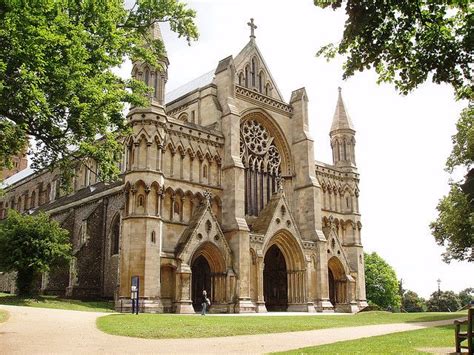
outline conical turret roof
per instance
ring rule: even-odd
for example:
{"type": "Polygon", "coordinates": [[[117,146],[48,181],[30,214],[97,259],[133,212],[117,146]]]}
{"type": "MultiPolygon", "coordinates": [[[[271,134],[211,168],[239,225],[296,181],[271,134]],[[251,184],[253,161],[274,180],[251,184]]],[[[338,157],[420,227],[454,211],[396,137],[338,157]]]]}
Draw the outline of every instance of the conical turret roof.
{"type": "Polygon", "coordinates": [[[339,86],[338,91],[339,91],[337,104],[336,107],[331,128],[331,132],[339,130],[348,129],[355,131],[354,127],[349,116],[346,111],[341,92],[341,88],[339,86]]]}

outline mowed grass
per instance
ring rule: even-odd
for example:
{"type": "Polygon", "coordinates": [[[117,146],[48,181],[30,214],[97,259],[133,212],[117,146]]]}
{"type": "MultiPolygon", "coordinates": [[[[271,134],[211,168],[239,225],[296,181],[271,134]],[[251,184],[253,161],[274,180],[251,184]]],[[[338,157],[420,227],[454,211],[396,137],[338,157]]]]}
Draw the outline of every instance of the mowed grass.
{"type": "Polygon", "coordinates": [[[297,316],[204,316],[161,314],[162,315],[148,314],[133,315],[129,314],[116,314],[101,317],[97,319],[97,327],[108,334],[145,338],[186,338],[217,337],[299,331],[328,328],[345,327],[378,324],[433,321],[463,317],[464,313],[409,313],[363,312],[355,315],[333,315],[297,316]]]}
{"type": "Polygon", "coordinates": [[[83,311],[106,312],[112,312],[114,311],[112,302],[102,301],[85,301],[70,299],[64,299],[53,296],[38,296],[34,298],[26,298],[4,293],[0,293],[0,304],[8,305],[23,306],[42,308],[61,309],[83,311]]]}
{"type": "Polygon", "coordinates": [[[455,349],[454,336],[454,327],[451,325],[439,327],[429,328],[414,331],[410,331],[366,338],[356,340],[339,342],[326,345],[297,349],[292,351],[276,353],[274,354],[289,354],[293,355],[300,354],[343,354],[347,353],[354,354],[427,354],[421,349],[434,348],[451,348],[453,353],[455,349]]]}
{"type": "Polygon", "coordinates": [[[8,318],[8,312],[4,310],[0,310],[0,323],[5,322],[8,318]]]}

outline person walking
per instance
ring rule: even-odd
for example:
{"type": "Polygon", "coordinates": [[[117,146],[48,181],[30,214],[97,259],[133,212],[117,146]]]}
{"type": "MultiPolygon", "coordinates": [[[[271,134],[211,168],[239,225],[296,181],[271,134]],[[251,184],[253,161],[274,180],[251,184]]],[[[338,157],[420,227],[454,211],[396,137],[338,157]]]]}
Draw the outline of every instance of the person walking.
{"type": "Polygon", "coordinates": [[[207,308],[210,306],[210,301],[208,297],[207,298],[207,294],[206,290],[203,290],[201,303],[202,305],[202,310],[201,315],[206,315],[207,308]]]}

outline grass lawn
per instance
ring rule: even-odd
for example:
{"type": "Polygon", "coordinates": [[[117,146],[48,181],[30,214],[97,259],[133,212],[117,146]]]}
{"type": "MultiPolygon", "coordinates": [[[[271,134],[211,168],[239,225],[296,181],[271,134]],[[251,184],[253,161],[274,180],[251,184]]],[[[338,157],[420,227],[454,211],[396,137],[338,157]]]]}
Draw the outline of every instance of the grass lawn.
{"type": "Polygon", "coordinates": [[[85,301],[69,299],[62,299],[55,296],[37,296],[37,298],[24,298],[4,293],[0,293],[0,304],[8,305],[25,306],[43,308],[62,309],[84,311],[107,312],[114,312],[113,305],[111,302],[103,301],[85,301]]]}
{"type": "Polygon", "coordinates": [[[5,322],[8,318],[8,313],[6,311],[2,310],[0,310],[0,323],[5,322]]]}
{"type": "Polygon", "coordinates": [[[116,314],[101,317],[97,319],[97,325],[100,330],[110,334],[146,338],[187,338],[214,337],[299,331],[328,328],[343,327],[377,324],[431,321],[463,317],[464,313],[404,313],[372,312],[363,312],[355,315],[341,315],[293,316],[251,317],[241,316],[237,317],[213,316],[166,315],[142,314],[137,315],[127,314],[116,314]]]}
{"type": "Polygon", "coordinates": [[[418,349],[423,348],[440,348],[451,347],[453,353],[455,349],[454,336],[454,326],[445,326],[391,334],[349,341],[344,341],[326,345],[298,349],[288,352],[275,353],[278,354],[339,354],[345,353],[358,354],[426,354],[418,349]]]}

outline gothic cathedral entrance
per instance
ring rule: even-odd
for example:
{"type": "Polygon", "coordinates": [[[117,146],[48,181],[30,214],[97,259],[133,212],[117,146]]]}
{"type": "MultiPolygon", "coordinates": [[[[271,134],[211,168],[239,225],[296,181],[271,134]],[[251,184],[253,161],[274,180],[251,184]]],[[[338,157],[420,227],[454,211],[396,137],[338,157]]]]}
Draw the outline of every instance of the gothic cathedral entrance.
{"type": "Polygon", "coordinates": [[[199,311],[202,309],[201,300],[203,290],[206,290],[210,298],[211,295],[211,272],[209,264],[206,258],[201,255],[194,261],[191,267],[192,273],[192,297],[193,307],[195,311],[199,311]]]}
{"type": "Polygon", "coordinates": [[[273,245],[267,252],[264,259],[264,270],[263,274],[264,288],[264,295],[265,305],[268,311],[286,311],[288,304],[287,268],[285,259],[281,251],[277,245],[273,245]]]}

